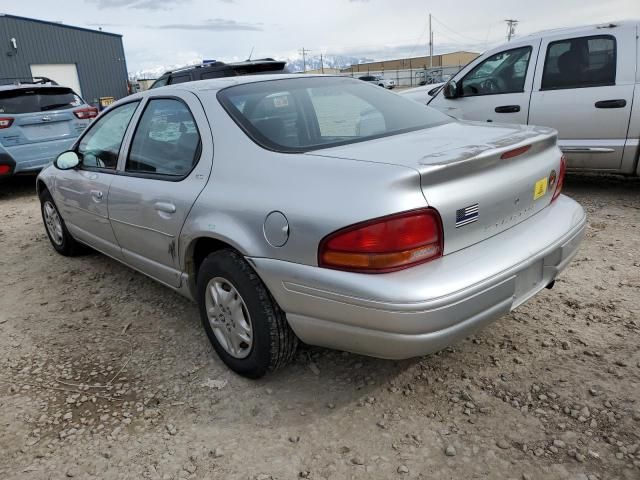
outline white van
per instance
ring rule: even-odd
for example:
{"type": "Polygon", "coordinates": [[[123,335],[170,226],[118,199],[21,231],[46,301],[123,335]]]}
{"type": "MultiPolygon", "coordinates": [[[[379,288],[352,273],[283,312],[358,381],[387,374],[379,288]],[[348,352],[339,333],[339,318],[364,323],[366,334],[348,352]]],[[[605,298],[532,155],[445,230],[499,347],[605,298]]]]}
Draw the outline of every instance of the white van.
{"type": "Polygon", "coordinates": [[[559,144],[566,155],[570,169],[606,171],[640,176],[639,154],[640,132],[640,50],[639,46],[640,22],[625,21],[616,23],[576,28],[552,30],[521,38],[486,52],[461,70],[431,99],[425,92],[424,99],[429,105],[460,119],[494,122],[528,124],[552,127],[559,131],[559,144]]]}

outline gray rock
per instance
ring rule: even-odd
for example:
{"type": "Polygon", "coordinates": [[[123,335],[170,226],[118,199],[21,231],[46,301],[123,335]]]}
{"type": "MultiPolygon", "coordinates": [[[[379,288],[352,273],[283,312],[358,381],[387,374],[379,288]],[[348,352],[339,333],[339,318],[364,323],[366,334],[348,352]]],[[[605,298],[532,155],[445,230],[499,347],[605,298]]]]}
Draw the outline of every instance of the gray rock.
{"type": "Polygon", "coordinates": [[[457,452],[456,451],[455,447],[452,445],[448,445],[445,450],[445,455],[448,456],[455,456],[457,452]]]}
{"type": "Polygon", "coordinates": [[[356,456],[351,459],[351,463],[355,465],[364,465],[364,463],[365,463],[363,458],[359,456],[356,456]]]}
{"type": "Polygon", "coordinates": [[[566,443],[563,441],[559,439],[555,439],[553,442],[553,445],[557,448],[564,448],[566,447],[566,443]]]}
{"type": "Polygon", "coordinates": [[[501,439],[496,442],[496,444],[497,446],[502,449],[507,449],[510,447],[510,443],[505,439],[501,439]]]}
{"type": "Polygon", "coordinates": [[[409,471],[408,467],[404,465],[400,465],[397,469],[397,472],[401,474],[408,474],[409,472],[409,471]]]}
{"type": "Polygon", "coordinates": [[[168,433],[173,436],[177,434],[177,428],[172,424],[167,424],[165,427],[168,433]]]}

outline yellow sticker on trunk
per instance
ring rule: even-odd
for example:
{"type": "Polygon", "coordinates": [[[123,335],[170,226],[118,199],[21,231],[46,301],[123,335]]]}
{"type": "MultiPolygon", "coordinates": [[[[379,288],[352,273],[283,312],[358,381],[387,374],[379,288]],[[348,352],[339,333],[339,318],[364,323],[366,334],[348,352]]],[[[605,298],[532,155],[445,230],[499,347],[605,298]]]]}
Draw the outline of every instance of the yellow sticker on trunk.
{"type": "Polygon", "coordinates": [[[548,181],[547,177],[544,177],[536,182],[535,184],[534,191],[534,197],[533,195],[534,200],[536,200],[542,197],[546,193],[547,189],[547,185],[548,181]]]}

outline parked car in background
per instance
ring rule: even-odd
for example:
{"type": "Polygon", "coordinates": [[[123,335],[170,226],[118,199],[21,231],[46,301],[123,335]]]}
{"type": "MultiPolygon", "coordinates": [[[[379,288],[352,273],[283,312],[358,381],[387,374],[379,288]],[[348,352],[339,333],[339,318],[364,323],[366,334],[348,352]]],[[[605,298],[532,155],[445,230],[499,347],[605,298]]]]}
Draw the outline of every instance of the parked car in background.
{"type": "Polygon", "coordinates": [[[264,59],[249,60],[242,62],[230,63],[226,63],[218,61],[205,61],[201,64],[186,67],[176,70],[166,72],[151,85],[150,89],[181,83],[208,79],[246,75],[284,73],[288,73],[285,61],[277,61],[271,58],[264,59]]]}
{"type": "Polygon", "coordinates": [[[188,83],[135,94],[114,104],[91,125],[74,146],[38,175],[37,185],[44,223],[53,248],[63,255],[74,255],[84,243],[136,269],[197,302],[204,328],[219,357],[235,372],[255,378],[286,364],[293,357],[298,341],[385,358],[408,358],[440,350],[515,308],[552,283],[576,253],[585,229],[585,211],[574,201],[561,194],[565,165],[553,130],[536,127],[465,123],[395,94],[346,77],[285,75],[239,77],[188,83]]]}
{"type": "Polygon", "coordinates": [[[639,45],[640,23],[627,21],[576,28],[559,29],[519,38],[485,53],[460,71],[428,104],[460,119],[549,126],[558,131],[560,147],[566,155],[569,169],[611,172],[640,176],[640,49],[639,45]]]}
{"type": "Polygon", "coordinates": [[[382,76],[367,75],[358,77],[360,80],[374,84],[387,89],[391,89],[395,88],[395,81],[393,80],[384,79],[382,76]]]}
{"type": "Polygon", "coordinates": [[[397,93],[399,94],[416,101],[427,104],[431,98],[437,94],[445,84],[443,81],[442,83],[428,84],[400,91],[397,93]]]}
{"type": "Polygon", "coordinates": [[[54,160],[58,154],[68,149],[99,112],[96,108],[85,103],[83,99],[70,88],[59,86],[47,79],[10,79],[12,83],[8,85],[0,85],[0,180],[21,173],[35,173],[54,160]]]}

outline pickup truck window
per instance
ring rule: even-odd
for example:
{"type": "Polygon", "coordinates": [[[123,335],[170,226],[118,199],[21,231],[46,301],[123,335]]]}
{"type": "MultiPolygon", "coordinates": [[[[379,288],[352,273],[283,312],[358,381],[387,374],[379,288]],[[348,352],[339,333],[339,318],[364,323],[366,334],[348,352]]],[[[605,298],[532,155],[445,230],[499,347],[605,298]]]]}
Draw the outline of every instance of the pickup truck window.
{"type": "Polygon", "coordinates": [[[574,38],[552,42],[548,45],[544,66],[541,90],[593,87],[609,85],[614,85],[616,76],[616,42],[615,37],[608,35],[574,38]]]}
{"type": "Polygon", "coordinates": [[[462,97],[523,92],[527,72],[532,50],[531,46],[527,46],[497,53],[489,57],[474,68],[461,81],[462,97]]]}

